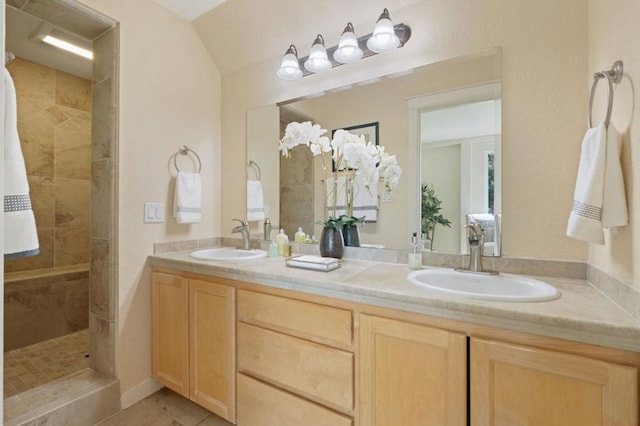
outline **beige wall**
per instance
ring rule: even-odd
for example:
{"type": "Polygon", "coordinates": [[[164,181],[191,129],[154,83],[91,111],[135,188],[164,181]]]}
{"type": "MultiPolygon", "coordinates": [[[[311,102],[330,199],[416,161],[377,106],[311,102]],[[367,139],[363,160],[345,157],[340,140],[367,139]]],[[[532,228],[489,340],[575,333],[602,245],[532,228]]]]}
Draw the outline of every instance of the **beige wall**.
{"type": "MultiPolygon", "coordinates": [[[[223,76],[222,110],[224,143],[221,151],[224,159],[222,196],[225,201],[222,211],[222,231],[227,235],[232,218],[243,214],[245,207],[244,192],[235,190],[237,182],[245,180],[246,145],[237,141],[245,141],[245,116],[248,109],[306,95],[361,80],[498,46],[503,47],[503,174],[504,254],[511,256],[586,260],[587,245],[565,237],[566,223],[571,206],[581,140],[585,128],[586,100],[584,83],[587,67],[588,9],[583,0],[502,1],[490,0],[471,2],[458,0],[442,2],[425,1],[392,11],[394,21],[412,26],[412,39],[405,47],[395,52],[370,58],[292,83],[278,80],[275,73],[281,58],[277,57],[254,66],[223,76]]],[[[361,15],[348,19],[375,19],[380,11],[360,0],[361,15]]],[[[353,22],[356,27],[367,27],[361,22],[353,22]]]]}
{"type": "Polygon", "coordinates": [[[38,256],[9,260],[5,265],[6,272],[11,272],[78,264],[89,262],[89,220],[91,141],[91,81],[22,59],[17,58],[7,67],[16,86],[18,118],[18,129],[25,161],[33,209],[37,224],[40,252],[38,256]]]}
{"type": "MultiPolygon", "coordinates": [[[[622,160],[623,170],[626,187],[630,224],[618,233],[605,233],[605,246],[590,245],[589,261],[624,282],[640,291],[640,216],[637,211],[640,206],[640,121],[638,108],[634,105],[640,97],[640,48],[637,35],[637,27],[640,16],[640,3],[634,0],[590,0],[590,23],[589,60],[587,82],[583,84],[584,100],[591,86],[593,72],[609,69],[615,60],[623,60],[625,74],[621,83],[615,87],[614,107],[611,122],[623,136],[622,160]]],[[[598,89],[602,97],[596,98],[594,110],[594,121],[603,118],[606,110],[606,94],[605,85],[601,82],[598,89]]]]}
{"type": "Polygon", "coordinates": [[[151,337],[149,275],[145,262],[155,242],[200,238],[219,235],[220,176],[220,73],[189,22],[178,17],[150,0],[82,0],[81,2],[120,22],[120,81],[118,223],[118,272],[119,276],[118,303],[117,373],[123,393],[133,392],[150,377],[151,369],[150,341],[151,337]],[[203,222],[194,226],[176,225],[171,216],[174,171],[171,157],[183,143],[196,151],[202,160],[203,202],[203,222]],[[144,201],[165,202],[167,221],[163,224],[142,224],[144,201]]]}

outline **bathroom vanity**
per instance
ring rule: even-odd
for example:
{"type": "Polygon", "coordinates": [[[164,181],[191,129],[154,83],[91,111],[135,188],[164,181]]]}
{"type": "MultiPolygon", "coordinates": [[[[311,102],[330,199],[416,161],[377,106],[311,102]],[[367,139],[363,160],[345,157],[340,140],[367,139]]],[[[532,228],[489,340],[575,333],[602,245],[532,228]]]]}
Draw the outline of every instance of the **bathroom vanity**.
{"type": "Polygon", "coordinates": [[[637,425],[638,416],[638,369],[640,365],[640,323],[584,281],[558,278],[544,278],[560,290],[563,296],[553,301],[532,303],[495,302],[457,298],[413,286],[405,279],[409,269],[404,265],[344,259],[343,268],[327,273],[286,268],[282,258],[265,258],[247,262],[210,262],[191,259],[185,251],[152,256],[153,379],[238,425],[467,425],[511,425],[519,423],[553,425],[637,425]]]}

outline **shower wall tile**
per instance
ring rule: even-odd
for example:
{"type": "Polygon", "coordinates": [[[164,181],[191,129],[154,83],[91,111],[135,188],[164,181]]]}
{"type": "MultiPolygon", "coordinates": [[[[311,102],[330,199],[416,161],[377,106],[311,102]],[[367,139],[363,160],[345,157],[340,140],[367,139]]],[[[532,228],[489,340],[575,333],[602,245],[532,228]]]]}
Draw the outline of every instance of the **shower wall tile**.
{"type": "Polygon", "coordinates": [[[59,71],[56,71],[56,98],[55,96],[56,104],[84,111],[91,111],[91,81],[73,75],[59,71]]]}
{"type": "Polygon", "coordinates": [[[53,105],[55,102],[55,81],[56,83],[55,75],[56,71],[48,67],[24,60],[20,58],[15,58],[7,68],[10,72],[11,76],[16,88],[16,92],[19,97],[30,98],[53,105]]]}
{"type": "Polygon", "coordinates": [[[73,265],[89,262],[90,256],[89,231],[88,226],[81,226],[79,227],[59,227],[55,228],[54,243],[54,249],[55,257],[54,262],[56,266],[73,265]]]}
{"type": "Polygon", "coordinates": [[[88,328],[88,320],[89,313],[87,307],[89,303],[89,278],[79,280],[69,281],[65,284],[65,291],[64,310],[66,322],[71,330],[74,332],[88,328]]]}
{"type": "Polygon", "coordinates": [[[113,157],[112,148],[115,138],[115,129],[112,123],[115,119],[115,104],[112,95],[113,85],[113,80],[109,78],[93,86],[93,95],[95,99],[91,125],[92,131],[92,159],[95,161],[113,157]]]}
{"type": "Polygon", "coordinates": [[[81,226],[88,227],[89,223],[90,182],[86,180],[77,179],[55,178],[55,223],[56,227],[77,227],[81,226]]]}
{"type": "Polygon", "coordinates": [[[108,241],[101,239],[92,238],[90,243],[91,247],[90,270],[90,291],[89,312],[97,316],[110,321],[115,321],[114,315],[110,312],[109,307],[111,304],[116,303],[115,296],[115,292],[109,287],[109,276],[115,265],[112,265],[108,241]]]}
{"type": "Polygon", "coordinates": [[[91,237],[108,240],[112,231],[111,224],[112,220],[111,211],[111,207],[113,204],[113,191],[114,187],[113,180],[114,161],[110,160],[101,160],[92,162],[92,172],[91,191],[92,195],[91,204],[91,237]]]}
{"type": "Polygon", "coordinates": [[[48,107],[42,108],[40,112],[49,123],[54,127],[65,122],[75,115],[68,109],[62,107],[58,105],[53,105],[48,107]]]}
{"type": "Polygon", "coordinates": [[[89,180],[91,172],[91,137],[90,133],[84,133],[77,130],[67,130],[59,127],[55,129],[55,177],[79,179],[89,180]]]}
{"type": "Polygon", "coordinates": [[[113,54],[118,48],[117,31],[108,31],[93,41],[93,49],[95,58],[93,62],[93,68],[92,79],[94,84],[113,77],[115,68],[115,55],[113,54]]]}
{"type": "Polygon", "coordinates": [[[36,222],[38,228],[53,228],[55,223],[54,219],[55,215],[54,209],[55,205],[54,179],[48,177],[28,176],[28,184],[29,184],[31,200],[36,222]]]}
{"type": "Polygon", "coordinates": [[[115,377],[115,322],[109,321],[90,313],[89,318],[89,332],[90,340],[89,344],[90,358],[90,367],[96,371],[108,377],[115,377]]]}
{"type": "Polygon", "coordinates": [[[27,174],[40,176],[53,177],[54,173],[54,129],[52,125],[48,123],[43,115],[38,114],[25,121],[18,121],[18,131],[21,143],[27,174]]]}

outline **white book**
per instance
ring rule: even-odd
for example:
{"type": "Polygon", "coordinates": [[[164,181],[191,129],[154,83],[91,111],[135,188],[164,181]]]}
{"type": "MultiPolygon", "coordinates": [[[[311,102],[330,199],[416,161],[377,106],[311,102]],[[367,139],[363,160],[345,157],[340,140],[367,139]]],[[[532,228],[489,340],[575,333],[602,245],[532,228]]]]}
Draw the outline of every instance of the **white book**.
{"type": "Polygon", "coordinates": [[[332,258],[325,258],[317,256],[307,255],[299,255],[301,256],[296,256],[286,259],[286,266],[306,269],[324,271],[330,271],[341,267],[341,260],[332,258]]]}

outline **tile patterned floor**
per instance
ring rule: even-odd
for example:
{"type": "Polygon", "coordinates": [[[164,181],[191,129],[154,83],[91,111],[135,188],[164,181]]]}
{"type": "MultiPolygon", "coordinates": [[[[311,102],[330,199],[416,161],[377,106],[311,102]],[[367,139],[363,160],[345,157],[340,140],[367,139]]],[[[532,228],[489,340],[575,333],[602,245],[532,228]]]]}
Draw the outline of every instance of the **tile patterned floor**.
{"type": "Polygon", "coordinates": [[[212,414],[208,411],[174,392],[164,388],[145,399],[98,424],[98,426],[232,426],[232,424],[212,414]]]}
{"type": "Polygon", "coordinates": [[[87,357],[88,351],[88,330],[78,332],[10,351],[4,353],[4,397],[8,398],[12,396],[84,369],[88,367],[89,361],[87,357]]]}

